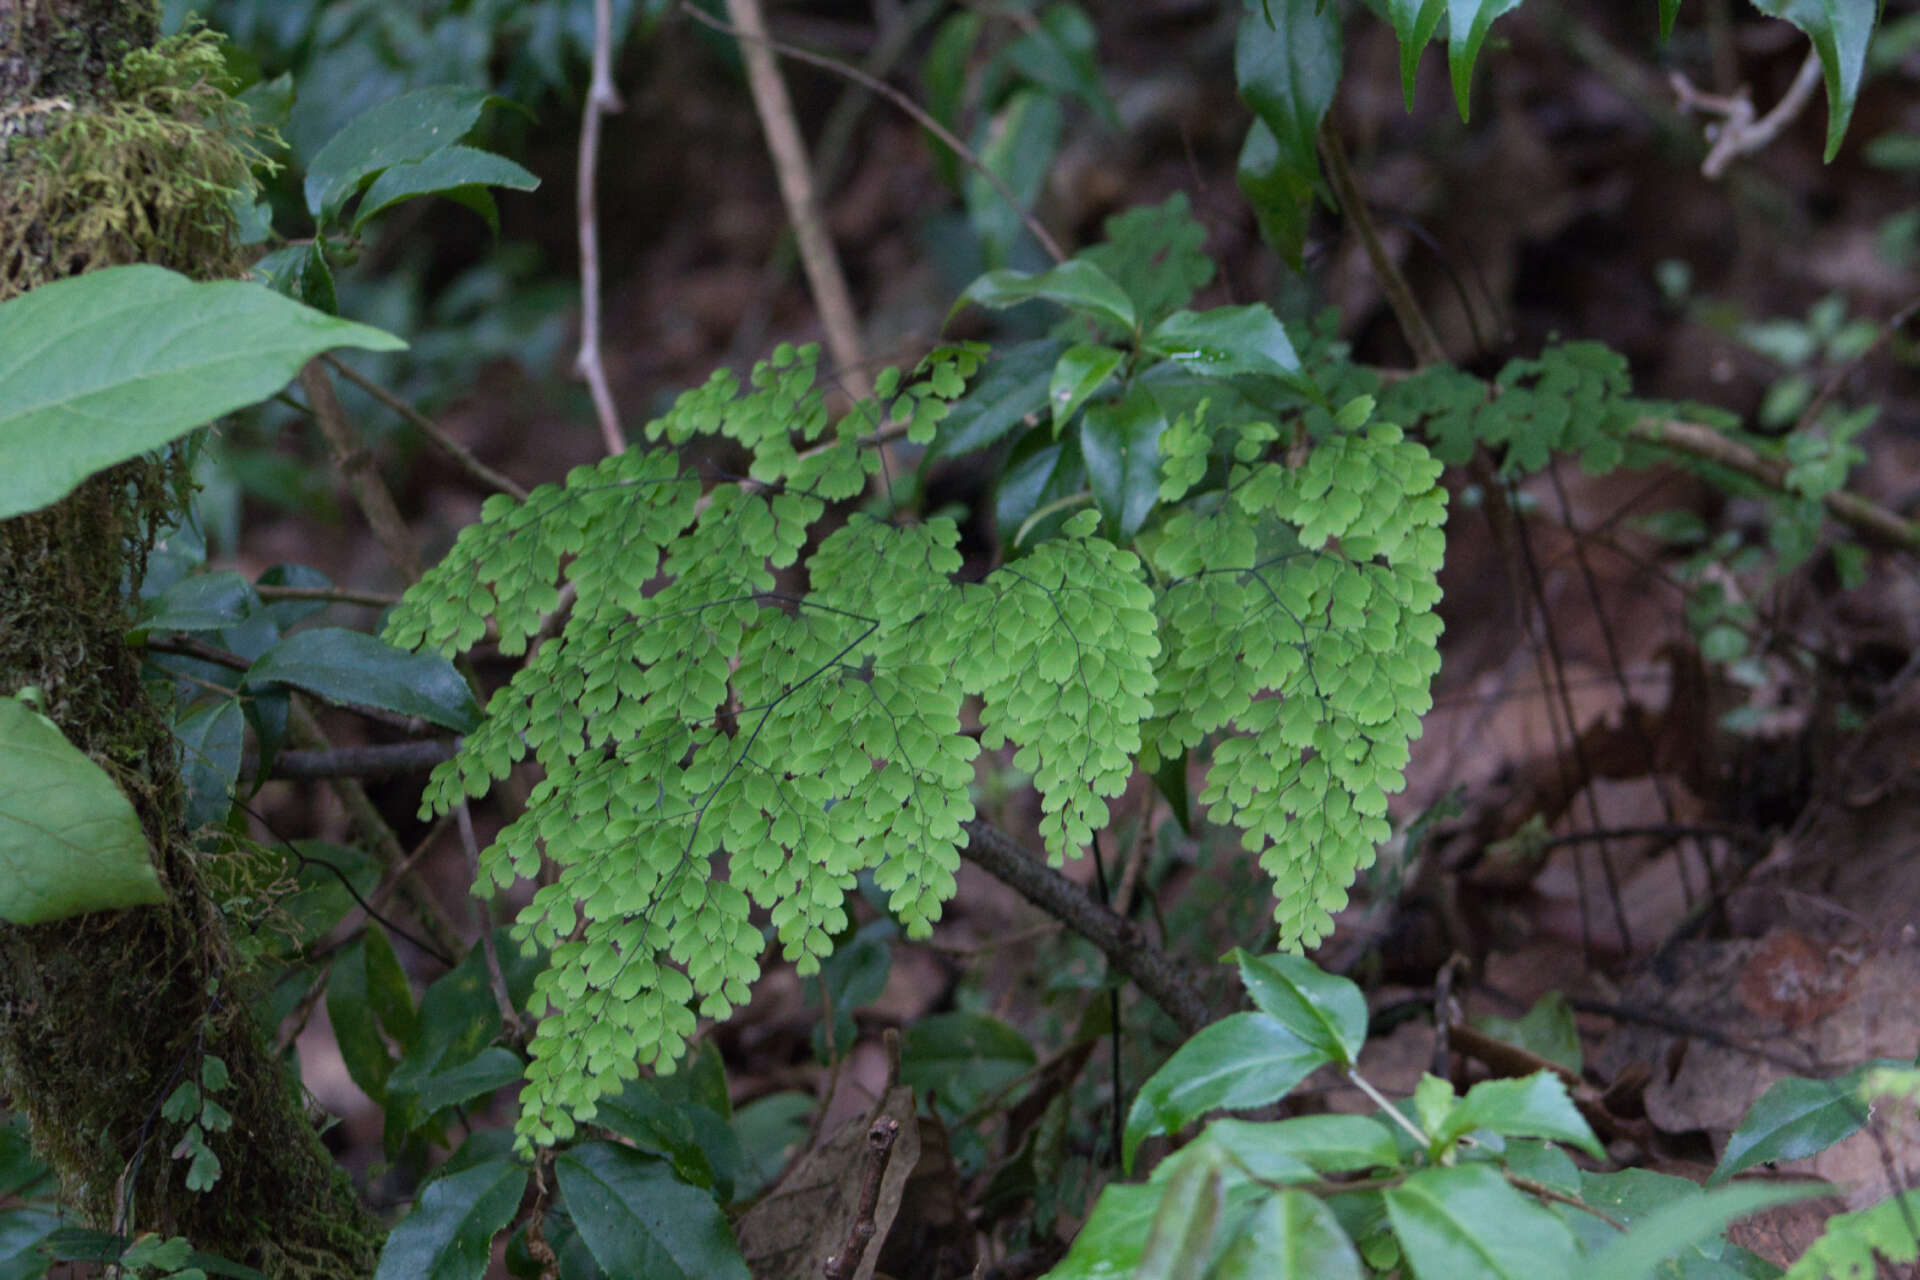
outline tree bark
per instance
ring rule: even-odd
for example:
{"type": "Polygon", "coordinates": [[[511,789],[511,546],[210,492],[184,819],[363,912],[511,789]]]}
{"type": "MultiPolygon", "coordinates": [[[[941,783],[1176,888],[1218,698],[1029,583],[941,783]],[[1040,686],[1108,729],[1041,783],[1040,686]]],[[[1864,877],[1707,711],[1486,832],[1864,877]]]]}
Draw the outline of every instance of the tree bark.
{"type": "MultiPolygon", "coordinates": [[[[221,855],[196,849],[184,825],[180,772],[167,720],[142,682],[140,658],[124,641],[152,532],[179,493],[175,462],[146,458],[93,478],[56,506],[0,523],[0,697],[37,685],[47,713],[71,741],[114,776],[140,816],[166,899],[162,904],[25,927],[0,923],[0,1103],[27,1116],[35,1148],[56,1170],[67,1209],[97,1228],[187,1236],[196,1247],[286,1278],[370,1275],[382,1233],[308,1123],[297,1079],[268,1053],[209,873],[221,855]],[[232,1130],[208,1135],[222,1172],[210,1191],[188,1191],[185,1162],[172,1158],[182,1127],[161,1115],[162,1101],[210,1055],[222,1059],[232,1083],[214,1097],[233,1115],[232,1130]]],[[[203,84],[170,98],[139,87],[124,71],[128,54],[152,50],[159,35],[157,5],[116,0],[0,0],[0,300],[64,274],[144,260],[202,279],[232,276],[240,263],[229,229],[205,215],[226,206],[218,197],[192,215],[193,231],[165,220],[190,180],[245,171],[245,155],[215,121],[189,114],[152,129],[169,101],[211,101],[203,84]],[[62,146],[120,147],[102,171],[150,176],[85,189],[52,160],[62,146]],[[132,163],[159,149],[165,163],[132,163]],[[107,201],[114,217],[88,217],[107,201]]]]}

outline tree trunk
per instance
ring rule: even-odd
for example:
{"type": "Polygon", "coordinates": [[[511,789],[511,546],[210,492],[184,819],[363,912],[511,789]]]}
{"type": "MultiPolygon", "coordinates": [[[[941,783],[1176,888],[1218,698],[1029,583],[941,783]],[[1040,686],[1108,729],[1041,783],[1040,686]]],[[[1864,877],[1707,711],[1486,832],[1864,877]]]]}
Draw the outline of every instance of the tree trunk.
{"type": "MultiPolygon", "coordinates": [[[[208,872],[221,855],[198,851],[186,836],[179,769],[166,720],[140,679],[140,658],[124,641],[132,617],[127,583],[137,583],[153,533],[181,489],[177,461],[145,458],[95,477],[52,508],[0,522],[0,697],[38,685],[48,714],[73,743],[112,774],[140,815],[166,902],[24,928],[0,923],[0,1102],[28,1117],[35,1147],[57,1172],[68,1209],[98,1228],[187,1236],[195,1246],[281,1277],[363,1277],[371,1273],[381,1232],[308,1124],[297,1080],[267,1052],[208,872]],[[210,1191],[186,1189],[186,1163],[172,1156],[183,1129],[161,1114],[163,1100],[210,1055],[222,1059],[232,1083],[214,1096],[234,1117],[230,1131],[208,1135],[222,1172],[210,1191]]],[[[206,83],[207,41],[158,41],[157,5],[109,0],[0,0],[0,300],[72,272],[136,261],[154,262],[204,280],[239,274],[224,190],[246,184],[247,141],[223,95],[206,83]]]]}

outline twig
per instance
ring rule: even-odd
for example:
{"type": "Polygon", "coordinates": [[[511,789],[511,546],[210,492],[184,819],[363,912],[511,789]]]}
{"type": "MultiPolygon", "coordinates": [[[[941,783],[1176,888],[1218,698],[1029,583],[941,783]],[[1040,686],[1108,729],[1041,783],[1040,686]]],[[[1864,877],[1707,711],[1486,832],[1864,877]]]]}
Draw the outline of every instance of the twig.
{"type": "Polygon", "coordinates": [[[318,360],[311,360],[303,368],[299,377],[318,426],[332,449],[336,463],[349,482],[357,502],[380,543],[409,585],[419,580],[423,570],[416,548],[388,489],[380,477],[370,451],[365,448],[340,405],[326,371],[318,360]]]}
{"type": "Polygon", "coordinates": [[[874,1121],[867,1133],[867,1146],[858,1203],[845,1243],[839,1253],[825,1261],[822,1274],[829,1280],[843,1280],[856,1274],[868,1245],[877,1233],[875,1214],[882,1184],[900,1128],[899,1121],[890,1115],[883,1115],[874,1121]]]}
{"type": "Polygon", "coordinates": [[[255,584],[254,591],[264,602],[295,601],[386,608],[397,604],[401,598],[398,594],[336,587],[303,587],[283,585],[255,584]]]}
{"type": "Polygon", "coordinates": [[[330,976],[332,961],[328,960],[320,965],[296,1005],[282,1021],[276,1033],[271,1050],[271,1058],[276,1061],[287,1051],[305,1027],[325,990],[330,976]]]}
{"type": "Polygon", "coordinates": [[[1669,79],[1682,111],[1722,117],[1717,123],[1707,125],[1706,134],[1711,147],[1701,166],[1702,175],[1712,180],[1722,177],[1736,158],[1759,151],[1769,145],[1806,107],[1819,80],[1821,68],[1817,52],[1810,48],[1789,89],[1765,116],[1756,119],[1754,107],[1745,90],[1726,96],[1705,93],[1697,89],[1683,73],[1675,71],[1669,79]]]}
{"type": "MultiPolygon", "coordinates": [[[[1054,262],[1064,262],[1067,256],[1049,232],[1021,203],[1002,178],[981,160],[976,153],[907,96],[884,82],[842,62],[769,37],[761,37],[761,43],[774,52],[839,74],[884,97],[950,149],[968,166],[980,174],[1018,215],[1030,233],[1054,262]]],[[[714,29],[738,38],[745,38],[743,31],[710,16],[685,0],[680,7],[688,16],[714,29]]]]}
{"type": "Polygon", "coordinates": [[[348,777],[363,778],[385,778],[429,770],[455,755],[456,743],[450,739],[427,739],[400,743],[316,750],[283,751],[275,757],[270,777],[279,780],[309,780],[348,777]]]}
{"type": "Polygon", "coordinates": [[[968,839],[962,855],[1085,938],[1103,952],[1117,971],[1126,975],[1176,1023],[1184,1034],[1193,1035],[1210,1021],[1207,1006],[1173,958],[1152,944],[1139,928],[1091,899],[1083,890],[1020,846],[1011,836],[982,820],[963,823],[968,839]]]}
{"type": "Polygon", "coordinates": [[[469,879],[473,892],[474,913],[492,990],[504,1030],[515,1044],[525,1044],[526,1029],[513,1003],[500,963],[487,904],[478,892],[481,879],[478,847],[468,804],[463,800],[454,807],[454,814],[466,859],[469,879]]]}
{"type": "Polygon", "coordinates": [[[825,329],[828,347],[854,400],[867,399],[872,387],[863,369],[864,349],[850,293],[834,246],[821,217],[813,187],[812,169],[791,103],[774,58],[759,0],[727,0],[727,10],[737,31],[750,88],[776,172],[782,196],[806,275],[825,329]]]}
{"type": "Polygon", "coordinates": [[[474,454],[420,411],[331,354],[320,357],[344,377],[424,433],[470,475],[484,485],[523,500],[529,495],[524,487],[480,461],[474,454]]]}
{"type": "Polygon", "coordinates": [[[1338,132],[1330,117],[1319,132],[1320,149],[1334,193],[1347,222],[1360,238],[1382,290],[1419,367],[1446,363],[1446,352],[1405,278],[1386,250],[1369,216],[1338,132]]]}
{"type": "Polygon", "coordinates": [[[582,296],[582,335],[574,369],[589,387],[607,453],[619,454],[627,445],[602,361],[600,346],[601,305],[596,203],[597,162],[603,115],[622,111],[624,105],[614,87],[611,72],[611,0],[594,0],[595,33],[590,86],[582,117],[576,198],[582,296]]]}

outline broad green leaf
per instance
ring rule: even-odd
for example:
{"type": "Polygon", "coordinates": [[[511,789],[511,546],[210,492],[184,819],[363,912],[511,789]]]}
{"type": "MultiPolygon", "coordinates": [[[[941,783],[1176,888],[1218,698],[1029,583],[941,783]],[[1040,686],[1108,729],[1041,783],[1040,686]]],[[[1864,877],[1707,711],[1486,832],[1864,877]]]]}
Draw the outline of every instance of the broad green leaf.
{"type": "Polygon", "coordinates": [[[352,229],[356,235],[368,220],[389,207],[420,196],[443,194],[474,207],[497,235],[498,221],[488,187],[502,187],[529,192],[539,187],[539,179],[523,167],[499,155],[467,146],[448,146],[418,160],[393,165],[382,172],[367,191],[355,214],[352,229]]]}
{"type": "Polygon", "coordinates": [[[1661,39],[1663,43],[1670,38],[1681,0],[1658,0],[1661,39]]]}
{"type": "Polygon", "coordinates": [[[1860,1078],[1870,1066],[1903,1064],[1874,1063],[1834,1079],[1785,1078],[1775,1082],[1751,1107],[1731,1137],[1708,1183],[1715,1186],[1747,1168],[1766,1162],[1798,1159],[1815,1154],[1857,1132],[1869,1117],[1869,1107],[1857,1095],[1860,1078]]]}
{"type": "Polygon", "coordinates": [[[1582,1069],[1583,1056],[1578,1029],[1572,1009],[1563,995],[1555,990],[1540,998],[1522,1017],[1515,1019],[1492,1016],[1475,1019],[1475,1026],[1494,1038],[1525,1049],[1576,1073],[1582,1069]]]}
{"type": "Polygon", "coordinates": [[[1281,323],[1265,304],[1214,308],[1206,312],[1178,311],[1164,320],[1146,337],[1146,348],[1200,377],[1223,378],[1252,375],[1279,379],[1293,389],[1318,398],[1281,323]]]}
{"type": "Polygon", "coordinates": [[[354,1083],[375,1102],[385,1106],[388,1083],[395,1061],[381,1033],[371,994],[380,960],[369,961],[369,951],[384,946],[389,956],[391,949],[378,925],[373,925],[336,954],[328,979],[326,997],[328,1016],[343,1060],[354,1083]]]}
{"type": "Polygon", "coordinates": [[[1091,21],[1077,5],[1061,3],[1048,6],[1035,25],[1006,51],[1010,62],[1030,81],[1057,93],[1077,97],[1091,107],[1109,128],[1119,128],[1120,120],[1109,97],[1101,84],[1097,56],[1097,34],[1091,21]]]}
{"type": "Polygon", "coordinates": [[[420,161],[458,142],[473,128],[486,104],[502,101],[484,91],[454,86],[434,86],[405,94],[362,112],[325,143],[309,165],[304,188],[309,212],[320,222],[330,221],[361,185],[392,166],[420,161]]]}
{"type": "MultiPolygon", "coordinates": [[[[426,1076],[409,1090],[423,1115],[429,1115],[443,1108],[464,1103],[474,1098],[490,1095],[500,1089],[520,1083],[524,1073],[524,1064],[517,1054],[501,1046],[489,1046],[474,1057],[449,1068],[426,1076]]],[[[389,1093],[396,1092],[389,1077],[389,1093]]]]}
{"type": "Polygon", "coordinates": [[[748,1273],[732,1231],[711,1195],[676,1179],[665,1162],[611,1143],[587,1142],[566,1150],[555,1161],[558,1180],[576,1227],[602,1268],[611,1276],[646,1277],[651,1280],[746,1280],[748,1273]]]}
{"type": "MultiPolygon", "coordinates": [[[[1062,128],[1062,110],[1055,95],[1033,90],[1022,90],[1011,94],[990,119],[982,121],[974,139],[974,150],[983,165],[996,174],[1015,197],[1021,210],[1033,208],[1057,152],[1062,128]]],[[[1016,249],[1030,237],[1021,216],[979,172],[968,171],[963,183],[969,221],[980,240],[988,266],[1001,266],[1016,257],[1016,249]]]]}
{"type": "Polygon", "coordinates": [[[238,572],[227,571],[187,576],[144,605],[139,626],[149,631],[193,631],[218,630],[239,624],[261,605],[252,585],[238,572]]]}
{"type": "Polygon", "coordinates": [[[103,768],[73,746],[53,723],[13,697],[0,697],[0,844],[0,918],[20,925],[42,923],[84,913],[161,902],[163,894],[151,864],[146,839],[132,806],[103,768]]]}
{"type": "Polygon", "coordinates": [[[1164,1195],[1161,1186],[1109,1184],[1101,1190],[1093,1209],[1073,1241],[1066,1257],[1048,1274],[1048,1280],[1116,1280],[1133,1275],[1164,1195]]]}
{"type": "Polygon", "coordinates": [[[1123,1137],[1123,1164],[1129,1172],[1139,1143],[1156,1134],[1171,1133],[1212,1110],[1258,1107],[1277,1100],[1330,1058],[1303,1041],[1283,1024],[1264,1013],[1241,1012],[1231,1015],[1201,1030],[1177,1050],[1142,1086],[1131,1109],[1123,1137]]]}
{"type": "Polygon", "coordinates": [[[963,1113],[991,1096],[996,1090],[1031,1070],[1038,1060],[1028,1039],[1006,1023],[979,1013],[951,1013],[922,1018],[909,1027],[903,1040],[900,1070],[901,1082],[912,1086],[922,1098],[929,1096],[963,1113]]]}
{"type": "Polygon", "coordinates": [[[1182,1160],[1176,1173],[1164,1184],[1162,1198],[1131,1276],[1136,1280],[1179,1280],[1204,1274],[1214,1247],[1221,1220],[1225,1188],[1221,1168],[1215,1159],[1197,1158],[1182,1160]]]}
{"type": "Polygon", "coordinates": [[[1368,1013],[1364,995],[1352,981],[1325,972],[1302,957],[1284,953],[1256,957],[1237,947],[1230,955],[1236,961],[1244,987],[1257,1007],[1293,1031],[1300,1039],[1335,1062],[1350,1065],[1356,1060],[1367,1034],[1368,1013]]]}
{"type": "MultiPolygon", "coordinates": [[[[1051,443],[1044,430],[1036,430],[1018,443],[1010,454],[1002,472],[995,497],[995,520],[1003,543],[1013,548],[1030,519],[1042,510],[1055,512],[1053,519],[1056,523],[1069,514],[1073,496],[1087,494],[1087,477],[1076,432],[1051,443]]],[[[1040,537],[1046,533],[1045,521],[1037,521],[1040,537]]],[[[1029,540],[1035,532],[1028,529],[1029,540]]]]}
{"type": "Polygon", "coordinates": [[[231,808],[242,755],[245,719],[238,700],[224,697],[212,704],[197,708],[173,727],[181,753],[183,779],[188,792],[186,819],[190,827],[223,824],[231,808]]]}
{"type": "Polygon", "coordinates": [[[1828,104],[1828,125],[1824,159],[1830,162],[1836,155],[1847,128],[1858,95],[1869,42],[1876,22],[1880,0],[1754,0],[1755,7],[1767,15],[1786,20],[1804,32],[1811,40],[1822,66],[1828,104]]]}
{"type": "Polygon", "coordinates": [[[1036,299],[1047,299],[1130,332],[1135,326],[1135,310],[1125,291],[1101,269],[1082,259],[1073,259],[1044,272],[1032,274],[1011,270],[992,271],[972,283],[962,294],[954,309],[970,301],[999,310],[1036,299]]]}
{"type": "Polygon", "coordinates": [[[1920,1192],[1906,1191],[1852,1213],[1835,1214],[1827,1219],[1822,1235],[1813,1242],[1787,1272],[1785,1280],[1861,1280],[1870,1275],[1912,1275],[1911,1264],[1920,1259],[1920,1239],[1916,1238],[1915,1223],[1920,1220],[1920,1192]],[[1883,1269],[1880,1258],[1892,1266],[1883,1269]]]}
{"type": "Polygon", "coordinates": [[[745,1199],[755,1195],[778,1175],[793,1152],[807,1138],[808,1118],[816,1104],[811,1096],[793,1090],[769,1095],[741,1107],[730,1123],[742,1156],[742,1174],[735,1187],[734,1199],[745,1199]]]}
{"type": "Polygon", "coordinates": [[[60,1227],[60,1219],[54,1215],[35,1209],[19,1208],[0,1214],[0,1274],[24,1280],[36,1280],[45,1275],[52,1262],[51,1251],[45,1247],[48,1240],[60,1227]]]}
{"type": "Polygon", "coordinates": [[[1560,1272],[1584,1280],[1643,1280],[1652,1274],[1660,1262],[1687,1247],[1718,1234],[1733,1221],[1768,1208],[1834,1192],[1830,1184],[1815,1182],[1793,1184],[1742,1182],[1671,1202],[1638,1220],[1627,1233],[1590,1260],[1583,1269],[1560,1272]]]}
{"type": "Polygon", "coordinates": [[[1278,1191],[1257,1205],[1245,1226],[1210,1274],[1218,1280],[1359,1280],[1367,1274],[1351,1240],[1323,1199],[1298,1191],[1278,1191]]]}
{"type": "MultiPolygon", "coordinates": [[[[502,1028],[482,945],[474,944],[456,967],[427,986],[416,1013],[416,1030],[387,1084],[392,1093],[415,1093],[427,1088],[433,1079],[448,1074],[481,1054],[502,1028]]],[[[514,1007],[525,1008],[534,976],[544,963],[538,953],[524,954],[505,929],[496,931],[496,948],[514,1007]]]]}
{"type": "Polygon", "coordinates": [[[1361,1115],[1323,1114],[1260,1123],[1221,1118],[1209,1124],[1201,1137],[1229,1151],[1253,1174],[1274,1181],[1287,1181],[1289,1168],[1298,1165],[1322,1175],[1391,1167],[1400,1161],[1399,1151],[1392,1132],[1380,1121],[1361,1115]]]}
{"type": "Polygon", "coordinates": [[[1117,540],[1124,543],[1137,533],[1157,500],[1160,464],[1159,440],[1168,424],[1157,400],[1144,388],[1136,388],[1122,400],[1089,406],[1083,415],[1080,432],[1081,450],[1095,503],[1108,527],[1117,533],[1117,540]]]}
{"type": "Polygon", "coordinates": [[[383,1029],[396,1043],[404,1045],[412,1039],[418,1026],[410,985],[384,928],[376,924],[369,926],[364,936],[366,943],[365,956],[368,1000],[383,1029]]]}
{"type": "Polygon", "coordinates": [[[595,1122],[629,1140],[641,1151],[666,1158],[681,1181],[710,1190],[724,1203],[732,1200],[743,1161],[741,1145],[733,1130],[712,1110],[698,1103],[666,1100],[650,1079],[629,1081],[620,1094],[599,1102],[595,1122]]]}
{"type": "Polygon", "coordinates": [[[960,400],[956,401],[939,426],[936,441],[929,451],[929,458],[951,457],[987,447],[995,443],[1046,408],[1051,374],[1064,348],[1064,343],[1045,339],[1000,350],[960,400]]]}
{"type": "Polygon", "coordinates": [[[1098,344],[1079,344],[1062,353],[1051,374],[1047,399],[1056,433],[1107,380],[1125,359],[1125,354],[1115,348],[1098,344]]]}
{"type": "Polygon", "coordinates": [[[1527,1280],[1571,1275],[1578,1254],[1575,1239],[1562,1219],[1517,1191],[1492,1168],[1482,1163],[1414,1172],[1404,1183],[1383,1193],[1390,1222],[1404,1254],[1418,1280],[1463,1280],[1467,1277],[1527,1280]]]}
{"type": "Polygon", "coordinates": [[[1303,182],[1284,158],[1275,135],[1262,120],[1256,119],[1250,128],[1238,160],[1236,175],[1240,190],[1253,209],[1264,240],[1297,272],[1302,266],[1304,245],[1313,199],[1312,187],[1303,182]]]}
{"type": "Polygon", "coordinates": [[[52,504],[96,472],[159,447],[226,413],[270,396],[283,387],[309,358],[337,346],[396,351],[406,344],[382,331],[328,317],[253,283],[197,283],[159,267],[141,265],[105,269],[48,284],[0,304],[0,519],[52,504]]]}
{"type": "Polygon", "coordinates": [[[4,1124],[0,1124],[0,1196],[16,1196],[22,1199],[31,1199],[45,1190],[51,1190],[49,1167],[32,1149],[24,1116],[15,1115],[4,1124]]]}
{"type": "MultiPolygon", "coordinates": [[[[968,68],[984,24],[980,14],[964,10],[953,13],[942,22],[920,67],[924,90],[921,103],[930,116],[958,138],[964,132],[960,119],[965,102],[968,68]]],[[[962,174],[958,156],[930,133],[924,136],[934,158],[935,168],[945,186],[958,190],[962,174]]]]}
{"type": "Polygon", "coordinates": [[[1342,61],[1339,5],[1326,5],[1323,0],[1270,0],[1264,10],[1243,13],[1236,40],[1235,65],[1241,97],[1273,134],[1282,164],[1296,184],[1310,190],[1319,183],[1316,136],[1339,83],[1342,61]]]}
{"type": "Polygon", "coordinates": [[[1189,305],[1195,293],[1214,277],[1215,265],[1205,252],[1207,229],[1192,216],[1185,192],[1175,192],[1158,206],[1140,206],[1106,219],[1102,226],[1103,242],[1086,248],[1076,255],[1102,269],[1123,288],[1135,306],[1137,321],[1149,327],[1172,312],[1189,305]]]}
{"type": "Polygon", "coordinates": [[[483,1280],[491,1258],[493,1236],[511,1221],[524,1192],[529,1174],[528,1169],[497,1158],[428,1183],[411,1212],[393,1228],[382,1251],[374,1280],[483,1280]]]}
{"type": "Polygon", "coordinates": [[[1604,1150],[1570,1098],[1563,1080],[1550,1072],[1542,1071],[1521,1079],[1487,1080],[1474,1085],[1431,1136],[1443,1145],[1476,1130],[1485,1130],[1511,1137],[1539,1137],[1564,1142],[1583,1150],[1596,1159],[1605,1159],[1604,1150]]]}
{"type": "Polygon", "coordinates": [[[255,262],[252,269],[255,276],[275,292],[331,316],[338,312],[337,295],[331,268],[320,241],[307,244],[294,245],[273,251],[255,262]]]}
{"type": "Polygon", "coordinates": [[[1402,86],[1406,111],[1412,113],[1415,81],[1420,58],[1447,9],[1447,0],[1385,0],[1389,18],[1399,43],[1402,86]]]}
{"type": "Polygon", "coordinates": [[[290,685],[336,703],[365,705],[425,720],[464,734],[478,726],[480,716],[470,688],[448,660],[433,653],[410,653],[396,648],[371,635],[342,628],[319,628],[290,635],[256,661],[246,674],[243,688],[277,683],[290,685]]]}
{"type": "Polygon", "coordinates": [[[1473,67],[1493,20],[1520,6],[1521,0],[1446,0],[1448,12],[1448,47],[1451,75],[1457,106],[1463,121],[1469,118],[1471,82],[1473,67]]]}

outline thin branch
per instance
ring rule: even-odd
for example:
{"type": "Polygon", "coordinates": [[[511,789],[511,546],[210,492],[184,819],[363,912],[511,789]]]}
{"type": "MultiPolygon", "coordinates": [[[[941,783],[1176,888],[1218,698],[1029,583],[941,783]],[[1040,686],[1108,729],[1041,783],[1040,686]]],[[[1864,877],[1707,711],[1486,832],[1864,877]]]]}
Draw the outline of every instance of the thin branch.
{"type": "Polygon", "coordinates": [[[284,585],[255,584],[254,591],[264,602],[295,601],[386,608],[396,605],[401,598],[399,594],[334,587],[303,587],[284,585]]]}
{"type": "Polygon", "coordinates": [[[320,357],[334,370],[422,432],[471,476],[485,486],[524,500],[529,492],[510,478],[484,464],[468,449],[419,410],[331,354],[320,357]]]}
{"type": "Polygon", "coordinates": [[[1099,948],[1117,971],[1127,976],[1177,1024],[1185,1035],[1192,1035],[1211,1021],[1207,1006],[1175,960],[1150,942],[1138,927],[1095,902],[1080,888],[1019,845],[1010,835],[983,821],[975,820],[962,824],[969,839],[962,855],[1099,948]]]}
{"type": "Polygon", "coordinates": [[[426,771],[451,758],[457,747],[452,739],[427,739],[400,743],[316,750],[283,751],[275,757],[270,777],[281,780],[307,780],[349,777],[364,778],[385,778],[426,771]]]}
{"type": "Polygon", "coordinates": [[[843,1280],[858,1273],[865,1252],[877,1232],[875,1216],[883,1181],[900,1129],[900,1122],[892,1116],[884,1115],[874,1121],[867,1132],[867,1145],[858,1200],[845,1243],[839,1253],[828,1259],[823,1267],[823,1275],[829,1280],[843,1280]]]}
{"type": "Polygon", "coordinates": [[[463,799],[453,810],[466,859],[470,885],[473,889],[474,913],[492,990],[503,1027],[509,1038],[517,1044],[525,1044],[526,1029],[513,1003],[500,963],[487,904],[478,891],[481,880],[478,846],[468,805],[463,799]]]}
{"type": "Polygon", "coordinates": [[[340,405],[324,366],[316,359],[305,364],[299,377],[316,421],[375,536],[409,585],[419,580],[423,571],[418,552],[392,497],[379,474],[370,451],[364,446],[340,405]]]}
{"type": "Polygon", "coordinates": [[[590,86],[582,117],[576,197],[582,297],[582,335],[574,370],[589,385],[606,451],[612,455],[625,451],[626,442],[602,360],[600,345],[601,311],[601,287],[596,205],[597,164],[603,115],[622,111],[624,106],[614,86],[611,73],[611,0],[594,0],[595,33],[590,86]]]}
{"type": "MultiPolygon", "coordinates": [[[[1003,179],[980,159],[977,154],[906,95],[884,82],[842,62],[769,37],[760,40],[767,48],[784,56],[823,68],[852,80],[885,98],[950,149],[970,168],[981,174],[1008,206],[1016,212],[1027,229],[1054,262],[1064,262],[1067,256],[1043,224],[1026,209],[1003,179]]],[[[682,0],[681,8],[688,16],[714,29],[741,39],[746,39],[744,32],[707,14],[686,0],[682,0]]]]}
{"type": "Polygon", "coordinates": [[[1806,108],[1820,79],[1821,68],[1817,52],[1810,48],[1789,89],[1765,116],[1756,119],[1754,107],[1745,90],[1727,96],[1708,94],[1697,89],[1683,73],[1675,71],[1669,79],[1682,111],[1722,117],[1717,123],[1706,126],[1710,148],[1700,170],[1710,180],[1722,177],[1735,159],[1764,149],[1806,108]]]}
{"type": "Polygon", "coordinates": [[[1413,352],[1417,367],[1446,363],[1446,352],[1408,283],[1379,238],[1347,158],[1343,142],[1330,117],[1319,132],[1319,144],[1329,180],[1346,221],[1359,237],[1383,292],[1413,352]]]}
{"type": "Polygon", "coordinates": [[[727,10],[736,29],[754,103],[776,172],[784,204],[834,362],[842,369],[849,395],[856,400],[866,399],[872,388],[863,369],[864,349],[849,289],[834,246],[824,224],[813,187],[812,167],[771,48],[759,0],[727,0],[727,10]]]}

